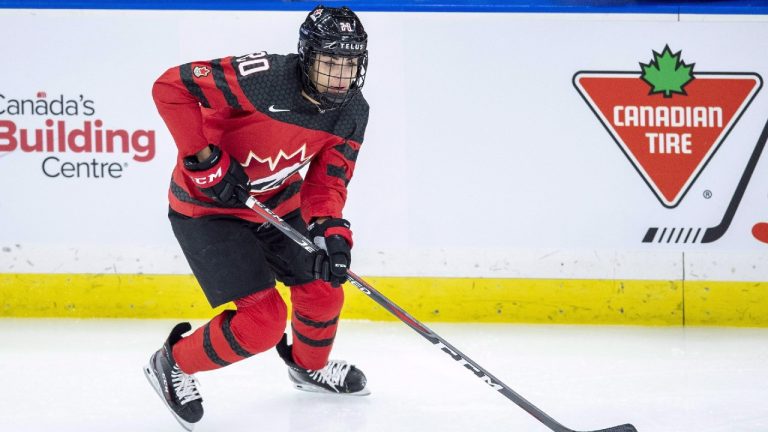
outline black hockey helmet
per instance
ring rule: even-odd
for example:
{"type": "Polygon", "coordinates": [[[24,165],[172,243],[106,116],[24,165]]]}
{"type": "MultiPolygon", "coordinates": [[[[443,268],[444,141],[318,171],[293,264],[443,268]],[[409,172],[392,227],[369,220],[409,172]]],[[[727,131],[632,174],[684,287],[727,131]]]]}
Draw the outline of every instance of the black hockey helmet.
{"type": "Polygon", "coordinates": [[[319,5],[310,12],[300,28],[298,47],[304,91],[313,99],[318,102],[320,110],[328,110],[342,107],[361,91],[365,78],[368,58],[367,43],[367,35],[359,18],[348,7],[332,8],[319,5]]]}

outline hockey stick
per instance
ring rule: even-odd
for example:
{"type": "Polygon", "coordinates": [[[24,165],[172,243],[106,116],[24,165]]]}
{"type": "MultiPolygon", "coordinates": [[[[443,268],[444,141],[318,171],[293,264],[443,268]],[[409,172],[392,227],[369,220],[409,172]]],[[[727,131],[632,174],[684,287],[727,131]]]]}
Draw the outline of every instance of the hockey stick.
{"type": "MultiPolygon", "coordinates": [[[[350,283],[414,330],[442,351],[461,364],[490,387],[499,392],[555,432],[577,432],[562,425],[514,391],[509,387],[424,325],[349,270],[347,279],[350,283]]],[[[267,207],[243,190],[239,188],[238,192],[241,200],[250,208],[300,246],[310,253],[317,253],[321,249],[284,221],[267,207]]],[[[605,429],[592,432],[637,432],[636,428],[630,423],[605,429]]]]}
{"type": "MultiPolygon", "coordinates": [[[[768,121],[764,127],[736,188],[727,208],[719,224],[713,227],[706,228],[700,240],[701,243],[708,243],[713,242],[721,238],[729,228],[756,167],[759,159],[768,139],[768,121]]],[[[682,233],[686,229],[682,227],[673,243],[679,243],[682,237],[682,243],[687,243],[691,233],[695,233],[691,239],[690,243],[696,243],[702,228],[687,228],[687,233],[683,239],[682,233]]],[[[648,229],[642,241],[644,243],[649,243],[654,241],[658,228],[654,227],[648,229]]],[[[670,243],[675,233],[676,228],[671,228],[669,235],[666,239],[666,243],[670,243]]],[[[660,244],[663,240],[668,228],[664,228],[658,238],[660,244]]]]}

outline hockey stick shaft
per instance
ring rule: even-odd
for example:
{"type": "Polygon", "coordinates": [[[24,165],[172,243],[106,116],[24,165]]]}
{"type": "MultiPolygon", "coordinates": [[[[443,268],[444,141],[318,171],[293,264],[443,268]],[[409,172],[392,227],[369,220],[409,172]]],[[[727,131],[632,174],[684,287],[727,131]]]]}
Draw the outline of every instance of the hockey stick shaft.
{"type": "MultiPolygon", "coordinates": [[[[461,364],[490,387],[502,394],[545,425],[554,432],[576,432],[559,423],[494,376],[401,308],[394,303],[362,279],[349,270],[347,280],[354,286],[452,358],[461,364]]],[[[243,190],[239,190],[241,200],[269,223],[310,253],[320,252],[320,248],[288,224],[263,204],[248,194],[243,190]]],[[[627,424],[594,432],[637,432],[632,425],[627,424]]]]}

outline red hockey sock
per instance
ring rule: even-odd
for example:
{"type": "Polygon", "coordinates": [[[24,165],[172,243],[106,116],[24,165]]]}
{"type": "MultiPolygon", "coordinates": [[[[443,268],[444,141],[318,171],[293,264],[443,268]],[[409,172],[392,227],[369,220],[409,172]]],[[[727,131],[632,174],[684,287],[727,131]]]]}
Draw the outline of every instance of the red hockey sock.
{"type": "Polygon", "coordinates": [[[188,374],[220,368],[267,350],[275,346],[284,333],[287,314],[285,303],[275,288],[270,288],[235,301],[237,311],[227,310],[218,315],[205,325],[199,328],[191,335],[182,339],[173,346],[173,357],[183,372],[188,374]]]}
{"type": "Polygon", "coordinates": [[[327,282],[316,280],[306,284],[291,287],[291,300],[293,308],[293,313],[291,318],[293,335],[293,359],[299,366],[309,369],[322,369],[327,363],[335,336],[340,312],[344,301],[344,293],[341,287],[334,288],[327,282]]]}

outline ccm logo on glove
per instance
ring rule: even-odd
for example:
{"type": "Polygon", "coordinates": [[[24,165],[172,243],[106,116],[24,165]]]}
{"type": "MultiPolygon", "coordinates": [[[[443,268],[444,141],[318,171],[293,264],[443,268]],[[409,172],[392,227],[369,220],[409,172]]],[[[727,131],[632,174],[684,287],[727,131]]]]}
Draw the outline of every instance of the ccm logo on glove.
{"type": "Polygon", "coordinates": [[[243,205],[238,198],[237,190],[248,191],[250,187],[249,179],[242,166],[231,156],[217,146],[210,144],[208,148],[211,153],[204,159],[199,161],[196,155],[188,156],[183,159],[184,172],[206,196],[225,206],[234,207],[242,207],[243,205]]]}
{"type": "Polygon", "coordinates": [[[347,271],[351,263],[352,232],[348,221],[340,218],[330,218],[323,221],[310,224],[308,228],[310,237],[315,244],[323,250],[316,254],[313,271],[315,278],[331,282],[332,286],[338,287],[347,280],[347,271]]]}
{"type": "MultiPolygon", "coordinates": [[[[219,182],[223,178],[222,173],[222,167],[220,166],[215,169],[215,171],[210,173],[205,173],[201,176],[191,175],[190,176],[196,185],[202,186],[206,186],[214,184],[219,182]]],[[[227,167],[228,168],[229,163],[226,163],[227,167]]]]}

